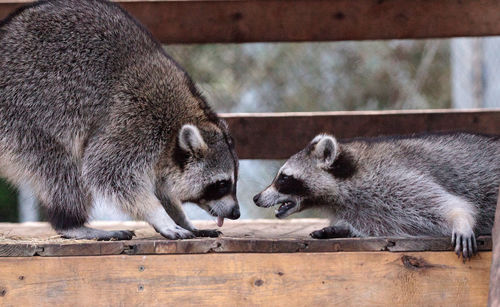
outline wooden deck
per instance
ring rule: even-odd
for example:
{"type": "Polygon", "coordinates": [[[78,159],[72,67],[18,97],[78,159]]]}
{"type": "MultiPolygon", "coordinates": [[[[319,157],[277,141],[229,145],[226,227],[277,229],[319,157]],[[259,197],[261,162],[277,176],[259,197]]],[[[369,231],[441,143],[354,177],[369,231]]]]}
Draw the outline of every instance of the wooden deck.
{"type": "MultiPolygon", "coordinates": [[[[488,281],[491,259],[491,237],[480,237],[478,241],[481,253],[464,264],[451,250],[449,238],[381,238],[316,240],[309,238],[308,233],[327,224],[325,220],[306,219],[284,221],[268,220],[228,222],[221,230],[225,233],[219,238],[212,238],[172,241],[164,239],[143,223],[95,223],[94,227],[105,229],[134,229],[138,236],[130,241],[101,242],[86,240],[77,241],[60,239],[45,223],[13,224],[0,224],[0,306],[65,305],[70,304],[100,306],[170,305],[233,306],[324,306],[328,305],[363,306],[369,305],[414,306],[481,306],[486,304],[488,293],[488,281]]],[[[197,222],[198,227],[214,228],[214,222],[197,222]]]]}

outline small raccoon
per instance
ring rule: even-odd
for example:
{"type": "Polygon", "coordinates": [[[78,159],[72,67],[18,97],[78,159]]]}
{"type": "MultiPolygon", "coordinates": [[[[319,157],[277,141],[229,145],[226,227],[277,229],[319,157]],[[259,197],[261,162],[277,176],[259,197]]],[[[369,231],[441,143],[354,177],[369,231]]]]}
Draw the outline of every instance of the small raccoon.
{"type": "Polygon", "coordinates": [[[113,239],[130,239],[134,234],[129,231],[104,231],[85,227],[92,204],[97,200],[105,200],[114,204],[138,219],[146,220],[164,237],[172,239],[220,235],[217,230],[197,230],[187,218],[181,206],[182,202],[194,202],[217,218],[220,227],[225,218],[237,219],[240,215],[236,194],[238,164],[233,143],[226,124],[210,108],[185,71],[165,53],[161,46],[140,24],[117,5],[104,0],[45,0],[22,7],[0,23],[0,174],[14,184],[29,184],[47,211],[50,223],[58,233],[67,238],[108,240],[113,239]]]}
{"type": "Polygon", "coordinates": [[[310,233],[313,238],[328,238],[358,236],[451,236],[457,254],[469,259],[477,250],[474,233],[483,234],[491,233],[500,182],[500,138],[461,133],[400,137],[355,139],[339,142],[331,135],[317,135],[308,146],[293,156],[282,166],[272,184],[253,198],[257,206],[268,207],[280,204],[275,217],[283,218],[293,213],[314,207],[326,209],[332,218],[332,226],[310,233]]]}

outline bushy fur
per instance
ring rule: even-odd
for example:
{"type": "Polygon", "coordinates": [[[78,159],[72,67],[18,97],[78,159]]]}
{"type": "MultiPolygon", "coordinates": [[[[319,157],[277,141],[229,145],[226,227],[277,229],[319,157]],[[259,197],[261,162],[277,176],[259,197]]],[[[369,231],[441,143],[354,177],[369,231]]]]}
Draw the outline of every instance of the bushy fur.
{"type": "Polygon", "coordinates": [[[452,236],[458,252],[468,258],[475,249],[474,233],[479,234],[491,233],[500,179],[500,138],[462,133],[399,137],[356,139],[339,142],[330,135],[319,135],[304,149],[290,158],[281,169],[271,186],[255,197],[256,204],[264,207],[288,202],[288,206],[283,206],[278,212],[281,217],[312,207],[323,208],[332,215],[332,227],[312,233],[314,237],[336,237],[340,234],[355,236],[452,236]],[[291,182],[296,186],[307,193],[298,196],[296,192],[282,193],[291,182]]]}
{"type": "Polygon", "coordinates": [[[192,237],[196,230],[186,218],[180,207],[181,202],[194,201],[218,217],[239,217],[236,193],[237,161],[227,127],[208,106],[185,71],[165,54],[161,46],[140,24],[117,5],[102,0],[49,0],[38,2],[20,9],[1,23],[0,32],[0,173],[15,184],[29,183],[48,212],[52,226],[62,234],[70,237],[129,238],[131,234],[126,232],[116,233],[95,232],[84,227],[93,201],[98,198],[112,202],[137,218],[146,220],[167,238],[192,237]],[[217,178],[231,181],[231,190],[224,204],[204,201],[203,190],[217,178]],[[197,148],[201,141],[205,145],[203,149],[197,148]]]}

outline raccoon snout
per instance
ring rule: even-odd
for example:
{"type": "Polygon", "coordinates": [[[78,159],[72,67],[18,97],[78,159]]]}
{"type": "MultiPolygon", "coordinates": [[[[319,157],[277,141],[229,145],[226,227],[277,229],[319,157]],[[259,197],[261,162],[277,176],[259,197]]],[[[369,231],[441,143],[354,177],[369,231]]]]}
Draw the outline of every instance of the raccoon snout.
{"type": "Polygon", "coordinates": [[[262,203],[261,205],[260,200],[261,193],[257,193],[259,194],[256,194],[253,198],[254,203],[258,206],[261,207],[262,207],[262,203]]]}
{"type": "Polygon", "coordinates": [[[231,219],[235,220],[239,218],[240,216],[240,210],[238,206],[235,206],[232,211],[230,216],[227,217],[230,219],[231,219]]]}

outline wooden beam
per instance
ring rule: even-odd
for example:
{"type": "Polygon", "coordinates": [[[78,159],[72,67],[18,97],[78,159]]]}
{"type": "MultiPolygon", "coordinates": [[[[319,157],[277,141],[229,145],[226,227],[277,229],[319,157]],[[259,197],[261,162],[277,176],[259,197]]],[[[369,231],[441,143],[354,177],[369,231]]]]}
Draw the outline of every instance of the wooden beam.
{"type": "MultiPolygon", "coordinates": [[[[500,2],[496,0],[442,0],[438,1],[420,0],[242,0],[171,0],[165,1],[155,0],[145,1],[130,0],[118,2],[151,30],[154,36],[165,43],[266,42],[357,40],[384,39],[423,38],[496,35],[500,34],[500,2]]],[[[4,17],[27,0],[0,0],[0,18],[4,17]]]]}
{"type": "MultiPolygon", "coordinates": [[[[400,238],[396,237],[351,238],[322,240],[308,239],[294,239],[290,238],[282,239],[238,238],[221,237],[221,238],[208,238],[184,240],[168,240],[160,238],[152,240],[140,240],[136,239],[128,241],[112,242],[105,242],[101,241],[76,243],[72,242],[62,243],[35,243],[31,244],[19,243],[0,244],[0,257],[31,257],[35,256],[50,257],[79,256],[93,256],[116,255],[124,254],[129,255],[193,254],[222,253],[293,253],[316,252],[348,252],[371,251],[409,252],[418,251],[429,251],[453,253],[449,237],[400,238]]],[[[481,236],[477,238],[481,255],[485,252],[491,251],[491,236],[481,236]]]]}
{"type": "Polygon", "coordinates": [[[406,135],[416,133],[422,133],[444,131],[462,131],[500,135],[500,110],[418,110],[416,111],[377,111],[343,112],[291,113],[280,113],[226,114],[221,116],[227,120],[232,134],[236,141],[237,152],[240,159],[285,159],[306,146],[315,135],[324,132],[333,134],[338,138],[369,137],[383,135],[406,135]]]}
{"type": "MultiPolygon", "coordinates": [[[[255,220],[227,221],[222,229],[223,235],[218,238],[201,238],[186,240],[167,240],[155,232],[152,227],[142,222],[112,223],[93,223],[93,227],[101,229],[129,229],[134,230],[137,236],[132,240],[126,241],[112,241],[108,242],[87,240],[70,240],[59,238],[47,223],[32,223],[28,226],[21,224],[0,223],[0,257],[28,257],[37,256],[48,257],[75,256],[130,255],[232,253],[294,253],[380,251],[401,252],[439,251],[453,254],[449,237],[426,237],[412,238],[390,237],[354,238],[344,238],[324,240],[313,239],[308,235],[311,231],[319,229],[328,224],[327,220],[318,219],[280,220],[255,220]]],[[[491,251],[491,236],[480,236],[477,240],[480,253],[491,251]]],[[[195,225],[200,229],[213,228],[213,222],[196,221],[195,225]]]]}
{"type": "Polygon", "coordinates": [[[149,256],[54,257],[16,258],[0,258],[0,306],[60,306],[75,302],[79,305],[102,306],[142,305],[147,306],[163,305],[204,306],[363,306],[485,306],[487,299],[491,252],[485,253],[465,264],[452,253],[428,252],[417,253],[360,252],[354,253],[240,254],[175,255],[149,256]]]}

